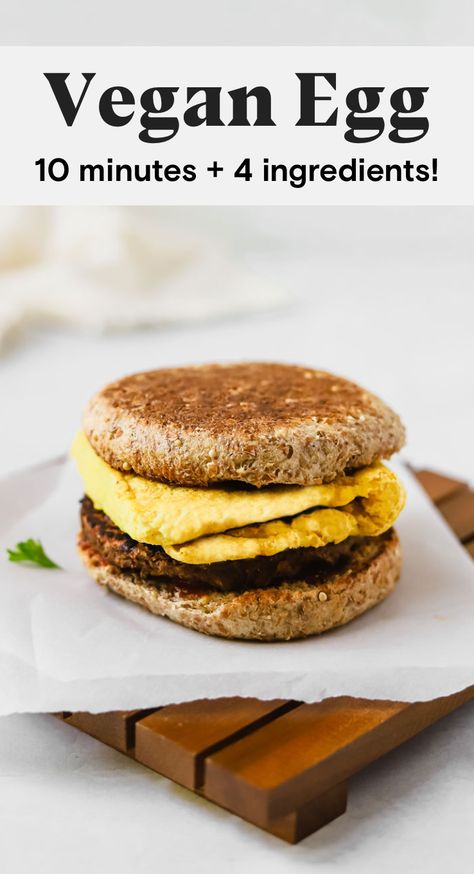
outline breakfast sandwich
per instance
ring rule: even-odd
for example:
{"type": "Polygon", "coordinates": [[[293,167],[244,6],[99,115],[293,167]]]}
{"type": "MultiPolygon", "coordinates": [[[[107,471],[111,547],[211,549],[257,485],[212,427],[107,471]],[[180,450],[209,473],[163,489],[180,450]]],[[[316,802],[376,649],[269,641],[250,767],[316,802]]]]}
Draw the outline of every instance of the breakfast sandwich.
{"type": "Polygon", "coordinates": [[[397,476],[381,462],[403,447],[405,431],[398,416],[377,397],[345,379],[317,370],[284,364],[244,363],[162,369],[128,376],[104,388],[90,400],[72,450],[84,486],[78,547],[87,571],[100,584],[156,614],[202,632],[223,637],[271,641],[307,637],[347,623],[384,599],[395,587],[401,568],[399,541],[392,527],[404,504],[405,492],[397,476]]]}

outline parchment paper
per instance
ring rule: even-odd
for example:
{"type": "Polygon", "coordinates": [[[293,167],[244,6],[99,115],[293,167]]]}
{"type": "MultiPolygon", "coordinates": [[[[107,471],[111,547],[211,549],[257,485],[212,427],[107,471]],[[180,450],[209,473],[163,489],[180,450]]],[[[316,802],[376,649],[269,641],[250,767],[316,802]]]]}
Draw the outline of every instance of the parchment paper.
{"type": "MultiPolygon", "coordinates": [[[[71,463],[66,462],[50,495],[38,506],[25,514],[0,535],[0,714],[28,711],[130,709],[205,697],[231,696],[290,697],[308,701],[344,694],[383,699],[424,700],[448,694],[474,683],[474,578],[472,562],[407,470],[398,470],[408,490],[408,503],[397,525],[404,551],[404,570],[398,589],[382,604],[345,627],[302,641],[269,644],[228,641],[199,634],[157,617],[99,588],[84,572],[74,550],[81,486],[71,463]],[[27,537],[41,538],[47,552],[64,570],[46,570],[15,565],[7,561],[6,548],[27,537]]],[[[23,513],[28,504],[33,473],[25,473],[0,489],[4,518],[7,500],[23,513]]]]}

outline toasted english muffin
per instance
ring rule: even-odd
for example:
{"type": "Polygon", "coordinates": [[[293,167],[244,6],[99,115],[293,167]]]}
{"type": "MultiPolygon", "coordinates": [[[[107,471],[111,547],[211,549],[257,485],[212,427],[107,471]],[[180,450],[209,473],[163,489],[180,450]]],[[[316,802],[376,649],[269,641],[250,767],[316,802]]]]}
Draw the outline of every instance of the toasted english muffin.
{"type": "Polygon", "coordinates": [[[89,402],[83,418],[84,431],[94,451],[116,470],[134,472],[146,478],[178,485],[205,486],[225,482],[240,483],[258,487],[274,484],[308,485],[331,481],[348,470],[367,466],[398,451],[404,443],[404,429],[398,416],[377,397],[349,381],[325,372],[286,364],[244,363],[223,365],[217,364],[157,370],[128,376],[102,389],[89,402]]]}

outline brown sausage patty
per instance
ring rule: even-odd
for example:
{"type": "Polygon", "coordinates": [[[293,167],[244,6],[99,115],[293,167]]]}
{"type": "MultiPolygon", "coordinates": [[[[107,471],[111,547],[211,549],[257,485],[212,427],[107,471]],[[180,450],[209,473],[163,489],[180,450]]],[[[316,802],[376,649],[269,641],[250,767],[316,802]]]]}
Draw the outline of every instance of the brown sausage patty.
{"type": "Polygon", "coordinates": [[[309,547],[284,551],[272,556],[263,556],[250,559],[220,562],[204,565],[185,564],[169,557],[160,546],[139,543],[120,530],[104,512],[95,509],[90,499],[85,496],[81,502],[81,526],[80,543],[84,546],[91,546],[108,562],[120,569],[134,570],[144,577],[164,577],[176,581],[181,586],[203,586],[224,591],[238,591],[269,586],[283,580],[290,580],[305,574],[343,569],[364,541],[373,541],[378,538],[349,538],[337,545],[333,544],[317,549],[309,547]]]}

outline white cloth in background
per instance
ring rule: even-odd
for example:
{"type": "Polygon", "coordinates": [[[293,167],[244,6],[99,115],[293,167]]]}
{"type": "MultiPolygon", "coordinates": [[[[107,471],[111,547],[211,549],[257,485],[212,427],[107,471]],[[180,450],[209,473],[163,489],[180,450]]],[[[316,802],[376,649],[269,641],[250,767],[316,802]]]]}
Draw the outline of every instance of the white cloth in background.
{"type": "Polygon", "coordinates": [[[213,318],[227,315],[270,309],[286,302],[289,296],[284,289],[264,279],[238,263],[219,242],[218,248],[209,236],[169,228],[160,216],[150,210],[141,212],[130,208],[95,207],[10,207],[0,210],[0,349],[32,324],[62,324],[89,331],[120,330],[213,318]]]}

